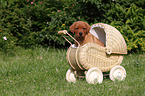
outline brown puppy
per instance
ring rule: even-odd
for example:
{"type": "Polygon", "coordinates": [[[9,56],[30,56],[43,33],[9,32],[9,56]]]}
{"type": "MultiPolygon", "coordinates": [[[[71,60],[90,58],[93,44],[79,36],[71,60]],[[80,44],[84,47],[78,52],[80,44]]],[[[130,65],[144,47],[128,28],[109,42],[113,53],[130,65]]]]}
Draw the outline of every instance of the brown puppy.
{"type": "MultiPolygon", "coordinates": [[[[80,47],[81,46],[87,43],[96,43],[100,45],[100,46],[104,46],[104,43],[102,42],[91,34],[89,31],[90,31],[90,25],[87,23],[82,21],[78,21],[74,23],[70,26],[70,31],[75,34],[75,36],[76,40],[80,43],[80,47]]],[[[75,45],[78,46],[78,45],[75,41],[75,45]]]]}

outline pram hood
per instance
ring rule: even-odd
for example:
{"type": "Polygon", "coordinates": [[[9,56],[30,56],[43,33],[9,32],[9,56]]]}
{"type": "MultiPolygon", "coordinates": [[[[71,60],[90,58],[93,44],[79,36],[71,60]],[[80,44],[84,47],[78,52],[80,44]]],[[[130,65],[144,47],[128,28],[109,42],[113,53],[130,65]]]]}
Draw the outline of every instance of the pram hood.
{"type": "Polygon", "coordinates": [[[127,46],[125,41],[123,37],[119,31],[117,29],[110,25],[102,23],[98,23],[94,24],[91,26],[90,33],[100,40],[105,44],[107,54],[113,54],[111,53],[120,54],[127,54],[127,46]]]}

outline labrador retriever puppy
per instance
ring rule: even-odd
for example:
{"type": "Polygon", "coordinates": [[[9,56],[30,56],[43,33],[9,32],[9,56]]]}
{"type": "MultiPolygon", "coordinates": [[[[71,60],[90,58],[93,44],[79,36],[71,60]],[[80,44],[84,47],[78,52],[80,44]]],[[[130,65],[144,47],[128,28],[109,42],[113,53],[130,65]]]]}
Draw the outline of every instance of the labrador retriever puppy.
{"type": "MultiPolygon", "coordinates": [[[[76,21],[78,22],[74,22],[70,27],[70,31],[74,34],[75,34],[75,36],[76,40],[80,43],[80,47],[81,46],[87,43],[95,43],[99,44],[99,45],[104,47],[104,43],[102,42],[94,36],[89,32],[90,30],[90,25],[87,23],[83,21],[76,21]]],[[[75,41],[75,45],[78,46],[78,45],[75,41]]]]}

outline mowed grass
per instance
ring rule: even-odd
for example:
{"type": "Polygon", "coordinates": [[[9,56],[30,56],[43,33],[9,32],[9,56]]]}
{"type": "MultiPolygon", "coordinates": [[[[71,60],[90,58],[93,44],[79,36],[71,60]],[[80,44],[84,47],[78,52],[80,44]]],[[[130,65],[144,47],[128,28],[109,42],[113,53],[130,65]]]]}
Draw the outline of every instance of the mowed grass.
{"type": "Polygon", "coordinates": [[[94,85],[92,84],[88,84],[85,79],[83,80],[79,80],[78,79],[76,83],[71,83],[67,82],[65,78],[66,72],[70,67],[66,59],[66,50],[63,49],[45,48],[28,49],[18,48],[15,56],[9,56],[5,54],[1,54],[0,57],[0,96],[54,96],[106,96],[145,96],[145,53],[135,54],[129,54],[125,56],[123,61],[121,65],[126,69],[127,75],[126,79],[124,81],[120,82],[114,82],[109,79],[104,77],[103,83],[94,85]]]}

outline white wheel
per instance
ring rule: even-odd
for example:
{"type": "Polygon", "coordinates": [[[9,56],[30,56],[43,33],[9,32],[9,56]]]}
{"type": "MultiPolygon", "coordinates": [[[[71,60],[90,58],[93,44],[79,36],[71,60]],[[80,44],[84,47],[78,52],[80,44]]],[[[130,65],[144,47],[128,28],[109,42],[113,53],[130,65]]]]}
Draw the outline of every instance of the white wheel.
{"type": "Polygon", "coordinates": [[[101,71],[101,70],[96,67],[89,69],[86,75],[86,80],[89,84],[93,84],[100,83],[98,84],[102,83],[103,79],[103,75],[101,71]]]}
{"type": "Polygon", "coordinates": [[[76,82],[76,78],[72,70],[70,69],[69,68],[66,74],[66,80],[69,82],[74,82],[75,83],[76,82]]]}
{"type": "Polygon", "coordinates": [[[113,67],[110,72],[110,79],[113,81],[117,80],[121,81],[125,79],[126,77],[126,73],[125,69],[121,66],[118,65],[118,66],[113,67]]]}

